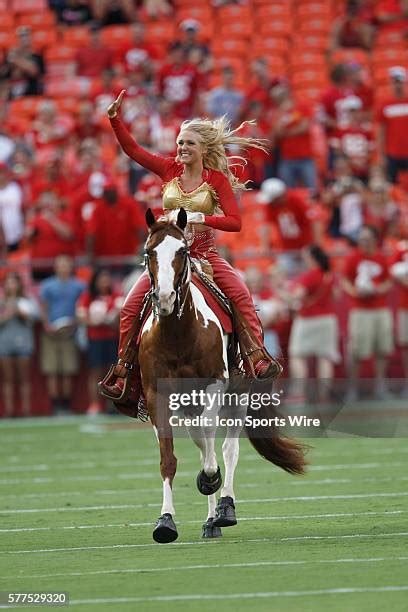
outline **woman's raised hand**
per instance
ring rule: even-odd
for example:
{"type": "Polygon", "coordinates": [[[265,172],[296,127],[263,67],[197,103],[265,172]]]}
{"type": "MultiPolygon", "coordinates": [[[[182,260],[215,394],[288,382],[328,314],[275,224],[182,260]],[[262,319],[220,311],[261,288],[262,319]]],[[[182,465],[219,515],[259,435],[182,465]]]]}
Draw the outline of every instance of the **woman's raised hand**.
{"type": "Polygon", "coordinates": [[[122,100],[126,92],[126,90],[122,90],[116,100],[109,105],[107,109],[107,113],[109,118],[113,118],[117,116],[120,107],[122,102],[122,100]]]}

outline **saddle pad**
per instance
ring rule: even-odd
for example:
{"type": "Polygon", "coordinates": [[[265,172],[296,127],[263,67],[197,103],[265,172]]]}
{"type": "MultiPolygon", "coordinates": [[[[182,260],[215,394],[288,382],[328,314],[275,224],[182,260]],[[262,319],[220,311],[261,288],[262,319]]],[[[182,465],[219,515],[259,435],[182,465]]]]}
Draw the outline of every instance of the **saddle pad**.
{"type": "MultiPolygon", "coordinates": [[[[228,334],[232,333],[232,322],[231,318],[221,306],[216,299],[211,293],[209,289],[203,284],[197,276],[193,275],[192,280],[193,284],[199,288],[202,293],[207,304],[210,308],[215,314],[219,320],[222,327],[224,333],[228,334]]],[[[151,312],[151,306],[146,313],[145,319],[140,330],[137,342],[139,343],[144,324],[151,312]]]]}

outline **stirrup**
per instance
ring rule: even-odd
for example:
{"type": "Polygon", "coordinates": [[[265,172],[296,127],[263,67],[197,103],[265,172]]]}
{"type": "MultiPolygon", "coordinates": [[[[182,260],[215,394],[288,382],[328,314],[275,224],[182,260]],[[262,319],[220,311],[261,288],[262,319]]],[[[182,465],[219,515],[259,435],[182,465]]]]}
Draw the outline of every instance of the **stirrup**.
{"type": "MultiPolygon", "coordinates": [[[[116,374],[115,371],[118,366],[127,367],[122,364],[113,364],[104,378],[98,384],[98,388],[99,394],[108,399],[114,402],[120,402],[127,399],[130,391],[130,379],[129,375],[123,377],[116,374]],[[106,387],[112,387],[116,382],[120,377],[124,382],[122,392],[119,396],[110,394],[106,387]]],[[[128,369],[129,374],[130,373],[130,369],[128,369]]]]}

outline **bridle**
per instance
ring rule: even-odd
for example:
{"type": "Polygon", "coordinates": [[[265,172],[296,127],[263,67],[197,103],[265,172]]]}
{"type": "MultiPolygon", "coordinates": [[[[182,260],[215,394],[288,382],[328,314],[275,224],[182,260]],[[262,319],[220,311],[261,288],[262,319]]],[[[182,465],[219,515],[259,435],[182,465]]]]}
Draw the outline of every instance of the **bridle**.
{"type": "MultiPolygon", "coordinates": [[[[177,317],[179,321],[183,314],[184,309],[189,291],[189,284],[186,289],[185,287],[190,269],[190,255],[184,233],[178,226],[172,225],[172,229],[179,231],[183,240],[184,246],[182,250],[183,260],[182,268],[174,288],[176,295],[175,308],[177,317]],[[184,298],[182,299],[183,288],[185,288],[184,298]]],[[[159,315],[159,303],[157,289],[155,289],[155,279],[150,266],[150,256],[146,247],[148,242],[153,234],[161,229],[165,228],[159,226],[156,230],[151,231],[145,245],[144,254],[144,261],[145,267],[149,275],[151,285],[150,294],[152,302],[153,313],[157,318],[159,315]]]]}

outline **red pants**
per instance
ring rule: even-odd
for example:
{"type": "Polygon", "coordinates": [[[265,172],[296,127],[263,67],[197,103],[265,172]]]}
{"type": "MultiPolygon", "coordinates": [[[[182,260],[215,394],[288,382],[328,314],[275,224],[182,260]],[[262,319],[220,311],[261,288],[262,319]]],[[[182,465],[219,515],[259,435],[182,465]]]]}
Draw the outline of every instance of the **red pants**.
{"type": "MultiPolygon", "coordinates": [[[[190,249],[191,257],[199,259],[206,259],[211,264],[213,269],[214,281],[244,316],[262,347],[263,345],[262,334],[259,322],[250,293],[238,272],[218,254],[215,244],[213,230],[208,230],[197,235],[190,249]]],[[[128,294],[121,311],[120,320],[120,350],[135,317],[139,316],[144,295],[150,290],[150,280],[148,275],[145,271],[128,294]]]]}

